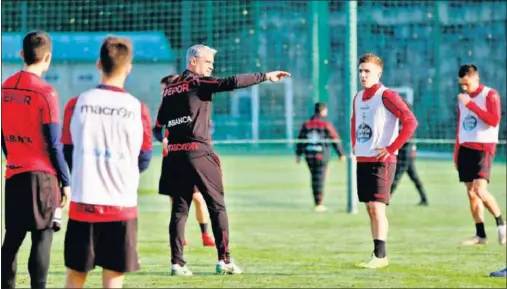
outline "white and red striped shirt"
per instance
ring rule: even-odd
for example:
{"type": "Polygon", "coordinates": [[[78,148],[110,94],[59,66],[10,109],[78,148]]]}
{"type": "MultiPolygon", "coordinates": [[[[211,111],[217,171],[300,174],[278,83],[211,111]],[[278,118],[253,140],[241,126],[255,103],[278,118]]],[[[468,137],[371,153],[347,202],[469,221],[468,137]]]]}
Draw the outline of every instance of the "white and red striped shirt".
{"type": "Polygon", "coordinates": [[[396,153],[413,134],[418,124],[416,118],[401,97],[394,91],[387,88],[380,83],[357,93],[353,102],[353,112],[351,130],[351,137],[353,144],[354,153],[358,162],[380,162],[376,157],[378,153],[377,148],[386,148],[391,155],[383,161],[386,162],[396,162],[397,158],[396,153]],[[399,131],[399,121],[403,128],[399,131]]]}
{"type": "Polygon", "coordinates": [[[108,86],[100,86],[80,94],[76,99],[70,118],[70,133],[69,140],[74,144],[72,160],[72,193],[69,214],[70,219],[86,222],[107,222],[129,220],[137,217],[137,193],[140,176],[138,164],[138,158],[142,150],[151,150],[151,121],[147,107],[134,97],[122,89],[108,86]]]}
{"type": "Polygon", "coordinates": [[[465,106],[459,103],[458,110],[458,119],[454,160],[457,161],[457,154],[460,146],[487,152],[494,155],[496,150],[496,145],[498,142],[499,127],[501,116],[501,106],[499,94],[495,90],[481,84],[476,91],[470,94],[471,99],[469,103],[465,106]]]}

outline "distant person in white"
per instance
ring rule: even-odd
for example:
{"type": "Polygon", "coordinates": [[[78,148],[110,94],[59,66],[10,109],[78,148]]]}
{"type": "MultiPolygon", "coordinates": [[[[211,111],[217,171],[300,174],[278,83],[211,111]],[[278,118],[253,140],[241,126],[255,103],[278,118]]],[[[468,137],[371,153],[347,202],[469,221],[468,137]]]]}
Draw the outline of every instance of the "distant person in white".
{"type": "Polygon", "coordinates": [[[125,79],[131,70],[133,52],[130,40],[125,38],[107,37],[101,46],[98,66],[102,75],[101,84],[97,87],[82,93],[74,100],[74,106],[70,105],[66,108],[71,116],[67,118],[70,123],[70,136],[72,152],[72,179],[75,189],[72,194],[64,248],[65,262],[67,269],[65,288],[83,288],[88,272],[99,266],[103,268],[102,278],[103,288],[119,288],[123,286],[124,273],[140,270],[137,251],[137,193],[141,171],[146,169],[151,159],[152,145],[151,120],[147,107],[123,89],[125,79]]]}

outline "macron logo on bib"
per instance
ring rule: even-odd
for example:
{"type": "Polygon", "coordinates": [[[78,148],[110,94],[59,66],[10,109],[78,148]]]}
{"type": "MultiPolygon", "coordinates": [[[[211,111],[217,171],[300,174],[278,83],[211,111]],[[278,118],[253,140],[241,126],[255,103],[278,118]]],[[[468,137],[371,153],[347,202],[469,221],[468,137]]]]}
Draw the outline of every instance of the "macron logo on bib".
{"type": "Polygon", "coordinates": [[[134,116],[134,112],[124,107],[116,107],[116,108],[97,105],[82,105],[81,108],[81,113],[87,114],[88,113],[101,115],[112,116],[117,116],[123,118],[130,118],[134,116]]]}

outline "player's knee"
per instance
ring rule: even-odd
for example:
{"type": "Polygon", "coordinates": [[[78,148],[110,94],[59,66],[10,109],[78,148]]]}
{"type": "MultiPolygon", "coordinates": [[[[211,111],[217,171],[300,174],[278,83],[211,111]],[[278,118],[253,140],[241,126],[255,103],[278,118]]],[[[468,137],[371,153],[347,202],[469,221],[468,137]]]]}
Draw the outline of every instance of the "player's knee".
{"type": "Polygon", "coordinates": [[[486,188],[485,188],[480,187],[475,190],[475,193],[477,197],[478,198],[484,202],[487,198],[488,196],[488,192],[486,188]]]}
{"type": "Polygon", "coordinates": [[[370,219],[373,219],[375,217],[374,213],[375,213],[374,209],[370,207],[368,207],[367,210],[368,214],[370,219]]]}
{"type": "Polygon", "coordinates": [[[369,217],[371,218],[370,207],[370,203],[364,203],[366,211],[367,212],[369,217]]]}
{"type": "Polygon", "coordinates": [[[467,189],[467,196],[468,196],[470,201],[474,201],[479,199],[479,198],[474,188],[469,188],[471,189],[467,189]]]}
{"type": "Polygon", "coordinates": [[[204,198],[202,194],[198,192],[194,193],[192,198],[193,200],[196,204],[197,205],[198,203],[201,204],[205,202],[204,198]]]}
{"type": "Polygon", "coordinates": [[[171,215],[177,218],[185,218],[188,216],[189,212],[189,207],[187,206],[173,206],[172,210],[171,211],[171,215]]]}
{"type": "Polygon", "coordinates": [[[209,213],[212,214],[217,214],[223,212],[227,211],[226,210],[225,206],[223,205],[215,205],[213,206],[209,206],[208,209],[209,213]]]}
{"type": "Polygon", "coordinates": [[[379,219],[384,218],[385,214],[385,205],[381,203],[377,202],[370,202],[369,209],[369,214],[372,219],[379,219]]]}
{"type": "Polygon", "coordinates": [[[82,287],[87,277],[88,272],[81,272],[68,268],[67,267],[66,280],[66,288],[78,288],[82,287]]]}
{"type": "Polygon", "coordinates": [[[125,274],[121,272],[118,272],[110,270],[104,269],[103,272],[102,276],[103,286],[105,288],[121,288],[123,284],[124,276],[125,274]]]}
{"type": "Polygon", "coordinates": [[[219,202],[214,200],[207,204],[208,210],[210,214],[215,213],[215,214],[218,213],[226,211],[226,208],[224,202],[219,202]]]}
{"type": "Polygon", "coordinates": [[[378,211],[376,207],[371,203],[370,204],[367,208],[368,213],[370,217],[371,218],[375,218],[375,214],[376,215],[378,211]]]}
{"type": "Polygon", "coordinates": [[[482,200],[487,197],[487,193],[488,194],[486,183],[481,180],[478,181],[473,183],[472,190],[474,195],[478,198],[482,200]]]}

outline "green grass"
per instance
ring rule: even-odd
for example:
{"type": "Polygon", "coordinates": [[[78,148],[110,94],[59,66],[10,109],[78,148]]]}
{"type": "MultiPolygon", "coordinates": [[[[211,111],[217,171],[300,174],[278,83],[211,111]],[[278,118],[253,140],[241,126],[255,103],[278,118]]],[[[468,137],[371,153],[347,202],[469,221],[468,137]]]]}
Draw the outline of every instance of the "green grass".
{"type": "MultiPolygon", "coordinates": [[[[326,204],[331,210],[326,213],[314,213],[309,185],[310,179],[305,164],[297,165],[291,156],[222,156],[231,231],[231,255],[246,272],[243,276],[213,276],[216,253],[214,249],[202,247],[197,223],[192,209],[187,228],[187,236],[190,244],[186,247],[185,254],[189,266],[196,275],[191,277],[171,277],[168,241],[169,198],[154,194],[158,183],[160,159],[155,159],[143,177],[140,199],[139,251],[142,259],[142,271],[127,276],[125,287],[308,287],[415,287],[419,288],[438,287],[489,287],[506,288],[506,278],[487,278],[487,274],[506,265],[506,249],[497,243],[496,228],[493,217],[488,214],[486,218],[486,228],[491,244],[480,247],[459,247],[459,241],[473,235],[475,230],[463,185],[458,183],[456,172],[451,161],[419,160],[417,165],[429,196],[430,207],[417,207],[418,197],[413,186],[405,175],[389,209],[390,231],[387,246],[390,262],[389,267],[376,271],[355,268],[354,264],[369,257],[372,246],[367,215],[360,203],[358,215],[346,214],[346,182],[345,165],[338,162],[332,163],[326,189],[326,204]]],[[[63,246],[64,231],[55,234],[49,280],[49,287],[60,287],[64,285],[63,246]]],[[[506,164],[494,164],[490,189],[504,209],[506,201],[506,164]]],[[[18,287],[29,286],[27,263],[30,242],[28,237],[19,254],[18,287]]],[[[99,268],[90,274],[86,287],[101,286],[99,268]]]]}

